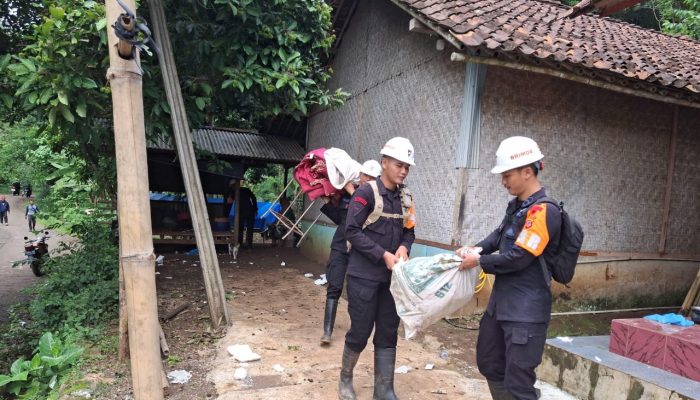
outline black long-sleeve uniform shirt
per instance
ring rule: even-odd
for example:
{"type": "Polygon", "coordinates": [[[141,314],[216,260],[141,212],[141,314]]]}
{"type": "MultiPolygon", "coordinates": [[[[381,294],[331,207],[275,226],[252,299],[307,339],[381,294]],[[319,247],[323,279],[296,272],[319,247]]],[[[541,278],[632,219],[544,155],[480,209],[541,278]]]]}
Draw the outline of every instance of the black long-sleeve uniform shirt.
{"type": "MultiPolygon", "coordinates": [[[[374,195],[370,185],[363,185],[355,192],[348,209],[345,236],[352,246],[349,257],[347,275],[382,282],[390,282],[392,272],[388,270],[383,258],[384,251],[395,253],[401,244],[410,250],[415,238],[414,228],[405,229],[403,219],[382,217],[376,222],[368,226],[363,231],[362,226],[374,208],[374,195]]],[[[378,190],[383,199],[384,213],[393,214],[402,214],[402,209],[400,189],[391,191],[386,188],[380,179],[376,179],[378,190]]]]}
{"type": "Polygon", "coordinates": [[[337,225],[337,227],[331,242],[331,249],[339,251],[344,254],[348,254],[347,242],[345,233],[347,216],[350,197],[349,195],[345,195],[340,200],[339,204],[336,206],[330,202],[322,206],[321,210],[331,221],[337,225]]]}
{"type": "Polygon", "coordinates": [[[506,214],[500,226],[477,245],[483,248],[480,264],[484,271],[495,275],[496,279],[487,310],[490,315],[495,315],[497,320],[536,323],[548,322],[550,318],[552,297],[548,283],[549,277],[546,278],[538,257],[545,257],[546,261],[550,260],[554,251],[559,245],[561,225],[560,211],[555,205],[548,203],[534,204],[546,195],[544,187],[524,201],[514,199],[509,202],[506,214]],[[500,254],[491,254],[498,250],[500,254]]]}

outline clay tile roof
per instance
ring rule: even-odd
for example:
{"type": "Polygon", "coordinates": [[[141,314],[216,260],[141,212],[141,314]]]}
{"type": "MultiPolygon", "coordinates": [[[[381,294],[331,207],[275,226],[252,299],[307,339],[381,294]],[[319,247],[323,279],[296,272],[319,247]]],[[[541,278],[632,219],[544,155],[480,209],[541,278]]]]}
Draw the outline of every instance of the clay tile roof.
{"type": "Polygon", "coordinates": [[[482,49],[488,51],[523,56],[530,59],[563,63],[605,73],[620,78],[625,78],[683,91],[695,97],[700,91],[700,43],[686,38],[675,37],[608,18],[584,15],[573,18],[562,18],[571,8],[552,0],[391,0],[407,9],[420,19],[449,33],[468,49],[482,49]]]}

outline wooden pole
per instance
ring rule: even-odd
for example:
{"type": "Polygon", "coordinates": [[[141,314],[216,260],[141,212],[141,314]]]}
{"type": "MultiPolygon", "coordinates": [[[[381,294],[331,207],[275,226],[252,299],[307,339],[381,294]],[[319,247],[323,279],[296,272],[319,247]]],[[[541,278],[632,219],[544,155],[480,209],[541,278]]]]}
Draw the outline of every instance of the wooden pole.
{"type": "MultiPolygon", "coordinates": [[[[118,40],[111,27],[108,32],[110,67],[107,73],[107,79],[110,83],[112,94],[117,176],[117,193],[119,221],[120,263],[123,269],[124,287],[127,308],[132,384],[135,400],[163,400],[163,393],[161,377],[163,373],[160,354],[154,260],[148,187],[147,164],[141,74],[137,59],[128,60],[120,57],[117,52],[118,40]]],[[[109,23],[117,20],[123,11],[115,0],[107,0],[106,5],[106,17],[109,23]]],[[[132,10],[136,9],[133,0],[123,0],[132,10]]]]}
{"type": "Polygon", "coordinates": [[[155,38],[160,47],[159,63],[164,82],[166,94],[171,111],[173,131],[188,201],[188,205],[191,213],[194,231],[197,243],[207,296],[212,326],[218,330],[222,319],[230,323],[225,297],[225,293],[220,273],[217,256],[210,225],[208,212],[205,201],[188,123],[185,112],[185,108],[176,68],[172,46],[167,28],[163,6],[161,0],[149,0],[150,12],[155,38]]]}
{"type": "Polygon", "coordinates": [[[240,242],[241,235],[240,228],[240,209],[241,211],[240,202],[240,192],[241,184],[240,186],[241,181],[237,178],[235,186],[235,194],[234,205],[235,209],[234,222],[234,246],[240,242]]]}

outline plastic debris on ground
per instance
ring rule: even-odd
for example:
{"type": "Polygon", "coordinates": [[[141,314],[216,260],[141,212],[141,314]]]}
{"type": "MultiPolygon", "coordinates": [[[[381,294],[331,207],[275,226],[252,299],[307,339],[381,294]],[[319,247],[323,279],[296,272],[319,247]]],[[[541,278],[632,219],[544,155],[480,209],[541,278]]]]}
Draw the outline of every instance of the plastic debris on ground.
{"type": "Polygon", "coordinates": [[[163,256],[165,255],[159,255],[156,259],[156,265],[161,266],[163,265],[165,257],[163,256]]]}
{"type": "Polygon", "coordinates": [[[239,380],[244,380],[247,376],[247,371],[245,368],[241,367],[239,368],[237,368],[234,373],[234,379],[239,380]]]}
{"type": "Polygon", "coordinates": [[[446,395],[447,393],[448,392],[442,389],[436,389],[438,390],[434,390],[429,393],[435,394],[439,394],[446,395]]]}
{"type": "Polygon", "coordinates": [[[564,337],[559,337],[555,338],[563,342],[568,343],[572,343],[573,341],[574,340],[570,337],[566,337],[566,336],[564,337]]]}
{"type": "Polygon", "coordinates": [[[182,370],[175,370],[168,373],[167,377],[170,383],[175,384],[185,384],[191,379],[192,375],[188,371],[182,370]]]}
{"type": "Polygon", "coordinates": [[[230,355],[234,357],[237,361],[242,362],[246,362],[260,360],[261,356],[253,352],[249,345],[235,344],[237,345],[229,346],[227,349],[230,355]]]}
{"type": "Polygon", "coordinates": [[[694,322],[687,319],[682,315],[678,314],[671,313],[667,313],[662,315],[656,314],[645,316],[644,319],[664,324],[677,325],[682,327],[686,327],[693,326],[694,322]]]}
{"type": "Polygon", "coordinates": [[[186,255],[190,256],[194,256],[199,254],[198,249],[196,248],[194,249],[192,249],[186,252],[186,255]]]}
{"type": "Polygon", "coordinates": [[[304,277],[309,278],[313,278],[314,275],[311,273],[306,273],[305,272],[304,277]]]}
{"type": "Polygon", "coordinates": [[[409,366],[403,365],[395,369],[395,373],[398,374],[406,374],[411,369],[409,366]]]}
{"type": "Polygon", "coordinates": [[[449,356],[449,354],[447,350],[442,350],[439,355],[440,358],[444,360],[447,360],[449,356]]]}
{"type": "Polygon", "coordinates": [[[319,279],[316,279],[314,282],[315,285],[317,285],[321,286],[327,284],[328,280],[327,282],[326,274],[321,274],[319,279]]]}
{"type": "Polygon", "coordinates": [[[424,369],[427,370],[432,370],[434,368],[434,364],[429,363],[425,365],[424,369]]]}
{"type": "Polygon", "coordinates": [[[71,393],[70,396],[73,397],[77,397],[89,399],[92,398],[92,395],[90,391],[86,389],[82,389],[71,393]]]}
{"type": "Polygon", "coordinates": [[[275,364],[273,367],[273,369],[277,372],[281,373],[284,372],[285,369],[279,364],[275,364]]]}
{"type": "Polygon", "coordinates": [[[285,262],[281,262],[280,266],[281,265],[283,267],[287,264],[285,262]]]}

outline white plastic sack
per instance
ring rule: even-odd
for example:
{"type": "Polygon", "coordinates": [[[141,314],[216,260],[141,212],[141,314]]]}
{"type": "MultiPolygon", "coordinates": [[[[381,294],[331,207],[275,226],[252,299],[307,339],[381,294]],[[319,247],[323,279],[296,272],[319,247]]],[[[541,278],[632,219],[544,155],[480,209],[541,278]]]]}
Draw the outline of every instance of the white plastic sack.
{"type": "Polygon", "coordinates": [[[412,338],[417,332],[426,328],[444,317],[448,316],[469,302],[473,296],[479,273],[479,268],[474,268],[462,271],[458,268],[462,260],[458,255],[445,253],[429,257],[417,257],[404,262],[397,263],[393,269],[390,289],[395,301],[398,314],[404,324],[406,340],[412,338]]]}
{"type": "Polygon", "coordinates": [[[327,174],[330,182],[336,189],[341,189],[349,182],[358,179],[360,174],[361,164],[350,157],[344,150],[337,148],[330,148],[325,151],[324,156],[326,163],[327,174]]]}

